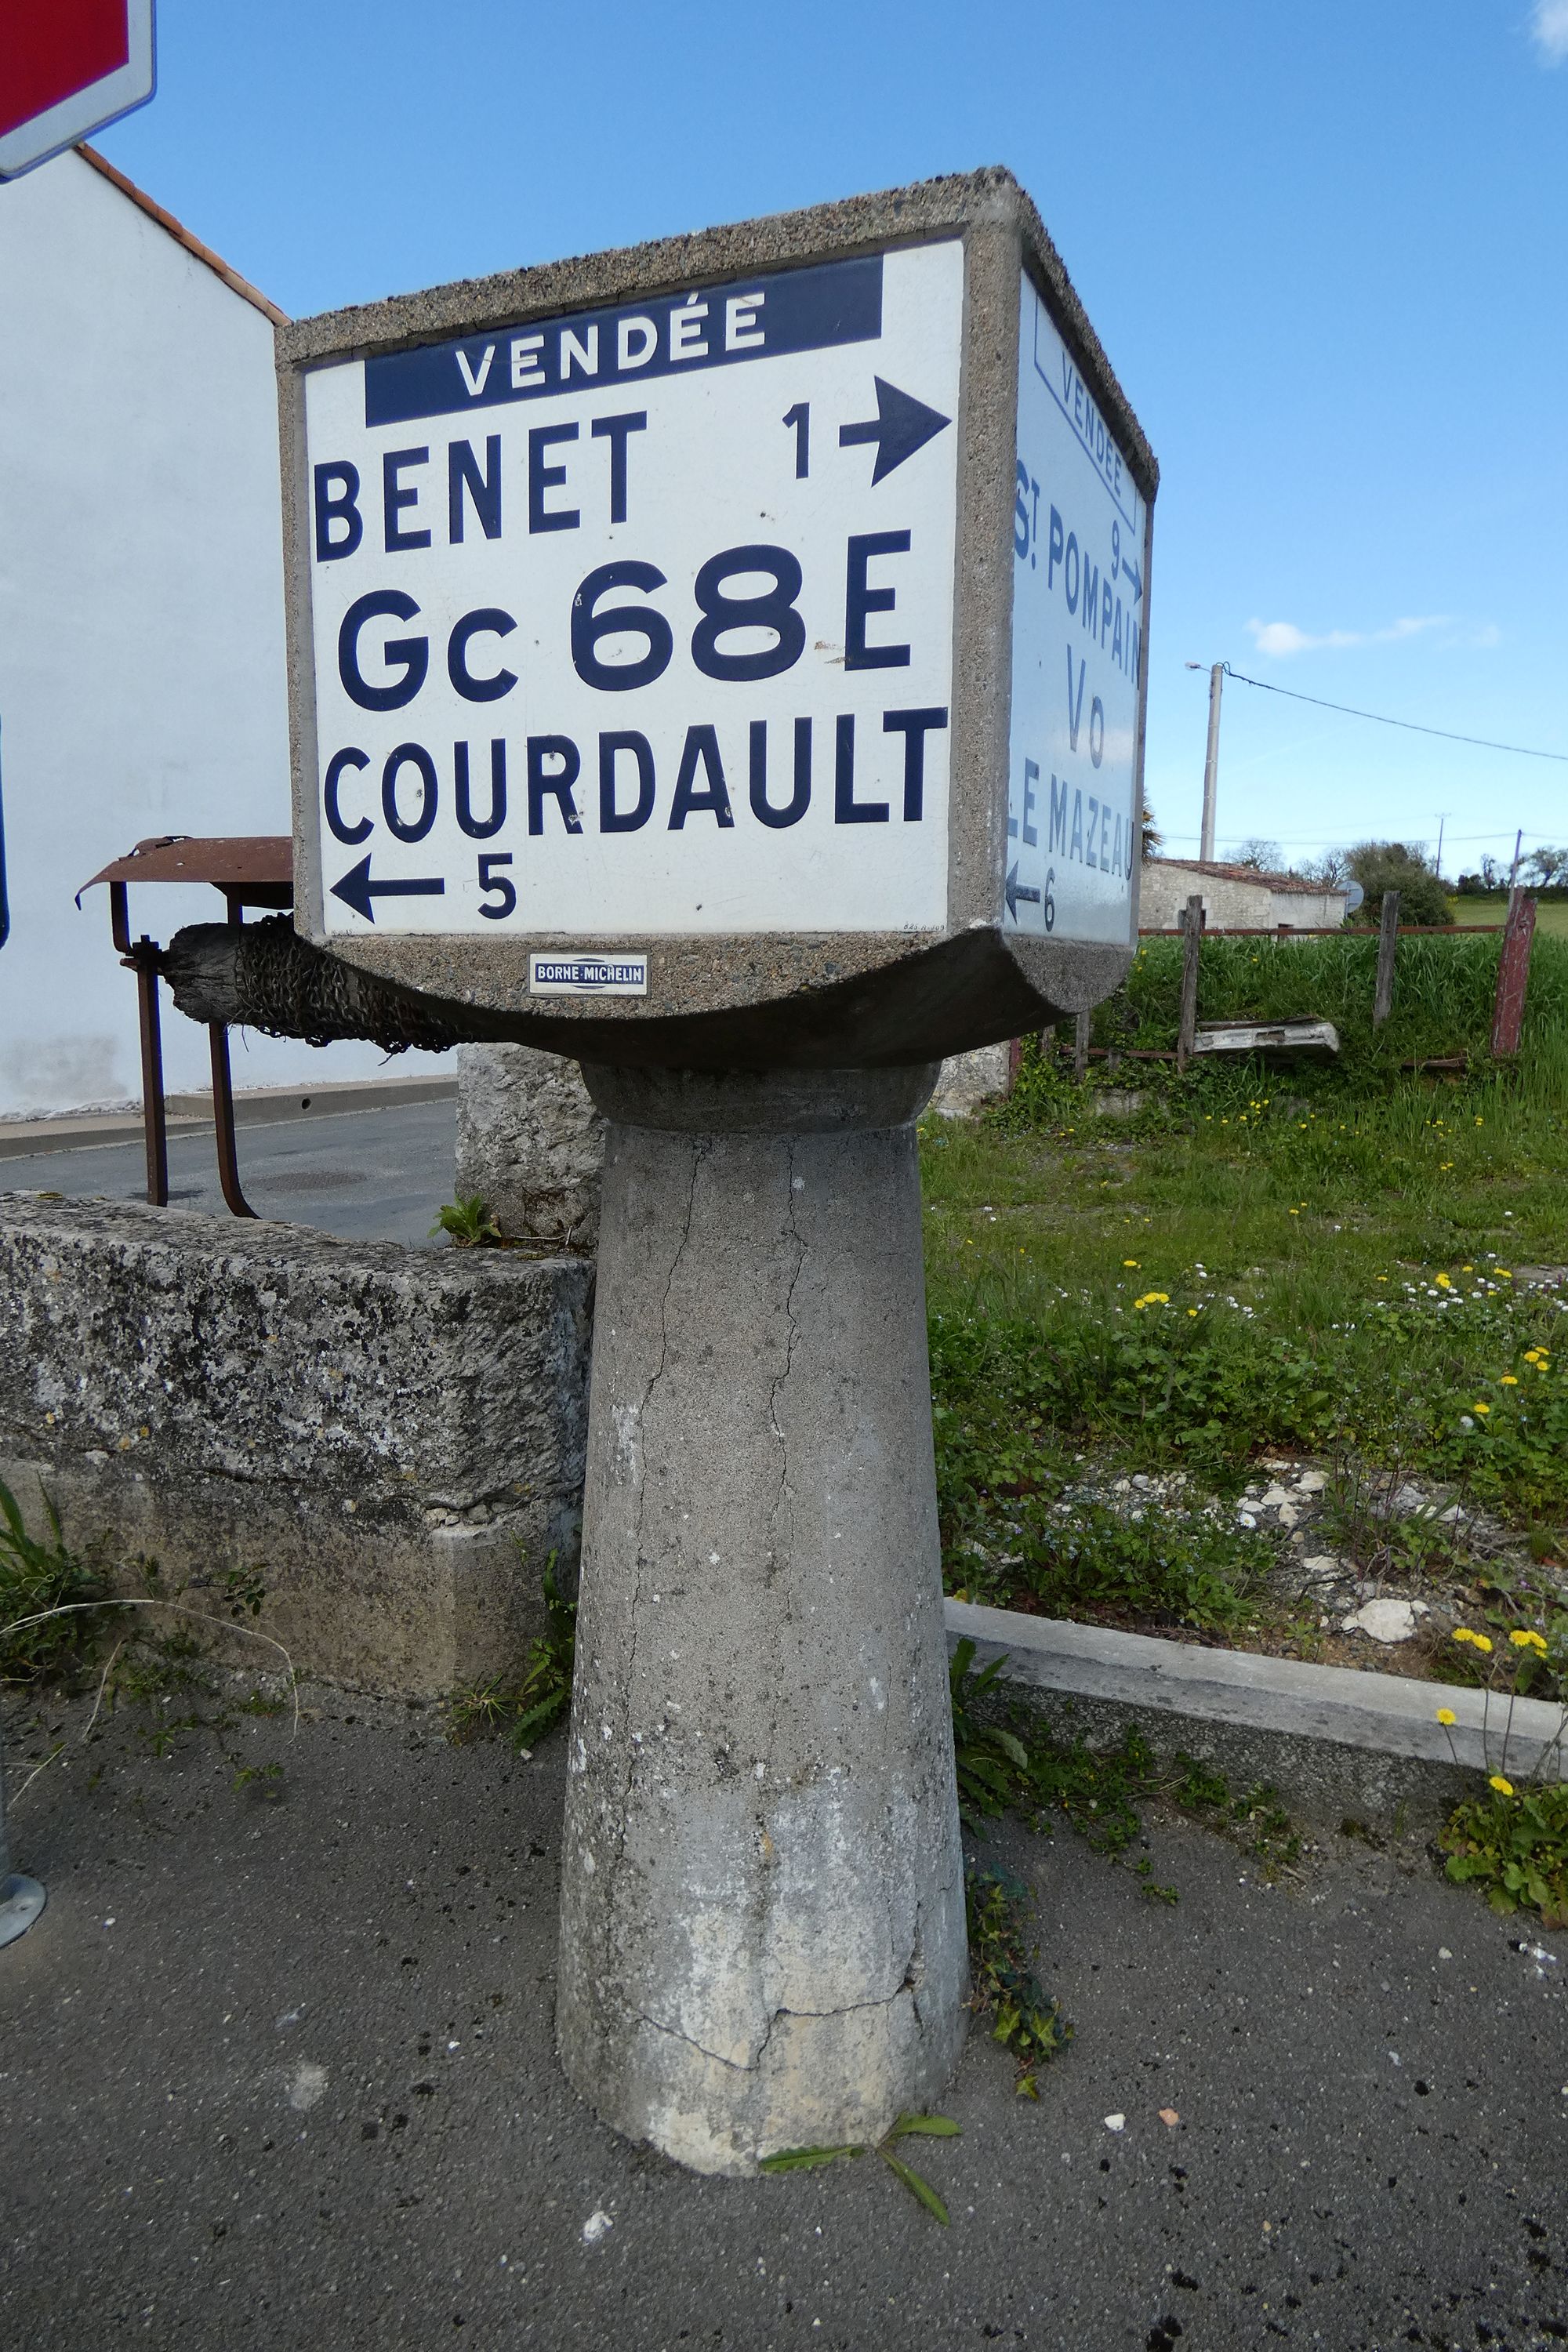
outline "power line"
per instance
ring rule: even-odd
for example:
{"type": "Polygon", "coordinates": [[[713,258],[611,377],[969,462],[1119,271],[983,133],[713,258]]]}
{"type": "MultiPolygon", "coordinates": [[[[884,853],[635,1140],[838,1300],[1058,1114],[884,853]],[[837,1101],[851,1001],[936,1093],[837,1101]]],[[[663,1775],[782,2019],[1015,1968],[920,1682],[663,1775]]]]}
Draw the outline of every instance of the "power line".
{"type": "Polygon", "coordinates": [[[1506,744],[1488,739],[1481,739],[1344,706],[1238,673],[1227,663],[1224,665],[1225,674],[1241,683],[1341,713],[1410,731],[1416,731],[1446,740],[1516,755],[1532,757],[1568,765],[1568,753],[1506,744]]]}
{"type": "MultiPolygon", "coordinates": [[[[1270,833],[1258,836],[1276,842],[1281,848],[1302,847],[1321,847],[1332,845],[1335,837],[1326,835],[1309,836],[1282,836],[1270,833]]],[[[1475,835],[1446,835],[1449,846],[1467,845],[1494,841],[1509,841],[1507,827],[1475,835]]],[[[1163,840],[1189,842],[1201,842],[1201,834],[1185,835],[1162,825],[1158,828],[1163,840]]],[[[1542,832],[1542,828],[1525,826],[1526,834],[1542,832]]]]}

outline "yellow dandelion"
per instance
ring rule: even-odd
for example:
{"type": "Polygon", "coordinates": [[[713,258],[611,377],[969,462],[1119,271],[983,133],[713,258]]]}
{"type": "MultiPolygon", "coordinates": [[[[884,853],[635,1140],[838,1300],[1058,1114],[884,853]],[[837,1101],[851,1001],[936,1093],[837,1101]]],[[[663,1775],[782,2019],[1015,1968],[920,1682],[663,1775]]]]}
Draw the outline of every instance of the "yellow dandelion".
{"type": "Polygon", "coordinates": [[[1468,1644],[1475,1642],[1478,1638],[1472,1630],[1465,1626],[1458,1626],[1454,1629],[1452,1639],[1458,1644],[1468,1644]]]}
{"type": "Polygon", "coordinates": [[[1513,1784],[1500,1773],[1489,1776],[1489,1785],[1496,1792],[1506,1797],[1512,1797],[1515,1793],[1513,1784]]]}
{"type": "Polygon", "coordinates": [[[1489,1414],[1490,1406],[1484,1402],[1477,1401],[1472,1407],[1473,1412],[1483,1416],[1489,1414]]]}
{"type": "Polygon", "coordinates": [[[1195,1308],[1190,1307],[1186,1311],[1189,1318],[1196,1318],[1199,1311],[1195,1308]]]}
{"type": "Polygon", "coordinates": [[[1542,1351],[1538,1349],[1532,1349],[1524,1352],[1524,1360],[1531,1363],[1538,1362],[1541,1359],[1542,1351]]]}
{"type": "Polygon", "coordinates": [[[1500,1385],[1519,1385],[1517,1376],[1504,1374],[1500,1377],[1500,1385]]]}
{"type": "Polygon", "coordinates": [[[1472,1265],[1468,1264],[1462,1266],[1461,1271],[1467,1274],[1473,1272],[1474,1268],[1472,1265]]]}
{"type": "Polygon", "coordinates": [[[1451,1277],[1445,1272],[1439,1272],[1436,1277],[1436,1286],[1443,1288],[1452,1288],[1451,1277]]]}
{"type": "Polygon", "coordinates": [[[1490,1654],[1493,1649],[1493,1643],[1489,1636],[1477,1633],[1471,1636],[1473,1645],[1481,1653],[1490,1654]]]}
{"type": "Polygon", "coordinates": [[[1453,1726],[1457,1721],[1456,1714],[1451,1708],[1440,1707],[1436,1712],[1436,1721],[1446,1727],[1453,1726]]]}
{"type": "Polygon", "coordinates": [[[1300,1210],[1296,1208],[1290,1208],[1288,1212],[1290,1215],[1295,1216],[1300,1213],[1300,1210]]]}
{"type": "Polygon", "coordinates": [[[1124,1268],[1137,1268],[1142,1262],[1126,1257],[1122,1262],[1124,1268]]]}
{"type": "Polygon", "coordinates": [[[1498,1278],[1510,1280],[1513,1278],[1511,1272],[1500,1266],[1495,1269],[1498,1278]]]}

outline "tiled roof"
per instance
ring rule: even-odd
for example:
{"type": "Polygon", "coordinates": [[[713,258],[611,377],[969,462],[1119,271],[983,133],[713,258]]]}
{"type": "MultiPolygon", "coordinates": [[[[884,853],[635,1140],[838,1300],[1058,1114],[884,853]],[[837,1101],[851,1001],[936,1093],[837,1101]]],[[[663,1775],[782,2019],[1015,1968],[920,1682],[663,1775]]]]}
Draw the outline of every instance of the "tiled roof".
{"type": "Polygon", "coordinates": [[[1216,879],[1254,885],[1277,893],[1292,893],[1317,897],[1343,895],[1343,886],[1308,881],[1298,876],[1266,872],[1246,866],[1221,862],[1163,858],[1148,862],[1216,879]]]}
{"type": "Polygon", "coordinates": [[[89,145],[81,142],[74,152],[118,188],[195,257],[203,262],[234,291],[262,312],[275,326],[289,322],[286,314],[89,145]]]}

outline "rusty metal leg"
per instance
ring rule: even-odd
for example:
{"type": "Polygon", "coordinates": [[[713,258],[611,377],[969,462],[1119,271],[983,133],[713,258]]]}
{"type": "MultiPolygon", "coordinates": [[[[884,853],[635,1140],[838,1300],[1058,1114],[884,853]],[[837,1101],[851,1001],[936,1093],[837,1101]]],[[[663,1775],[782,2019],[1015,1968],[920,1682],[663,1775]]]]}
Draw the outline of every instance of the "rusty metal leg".
{"type": "Polygon", "coordinates": [[[138,983],[148,1202],[163,1207],[168,1202],[167,1138],[161,1044],[161,1024],[155,943],[145,935],[138,944],[136,967],[138,983]]]}
{"type": "Polygon", "coordinates": [[[217,1164],[223,1195],[230,1212],[237,1217],[254,1218],[257,1214],[245,1199],[239,1179],[226,1025],[220,1022],[208,1023],[217,1164]]]}

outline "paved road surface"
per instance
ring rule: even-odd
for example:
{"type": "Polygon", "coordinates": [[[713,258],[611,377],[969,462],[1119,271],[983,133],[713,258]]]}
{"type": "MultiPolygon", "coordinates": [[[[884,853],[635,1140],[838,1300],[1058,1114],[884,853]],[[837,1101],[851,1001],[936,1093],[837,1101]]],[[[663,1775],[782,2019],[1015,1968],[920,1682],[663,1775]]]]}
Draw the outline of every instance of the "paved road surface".
{"type": "MultiPolygon", "coordinates": [[[[328,1696],[296,1744],[271,1722],[247,1725],[246,1752],[285,1759],[282,1802],[236,1792],[210,1750],[158,1761],[115,1728],[94,1750],[47,1768],[16,1811],[16,1859],[50,1885],[45,1918],[0,1960],[0,2201],[5,2216],[0,2342],[36,2352],[98,2352],[125,2343],[209,2352],[350,2352],[454,2345],[626,2352],[877,2352],[994,2344],[1085,2352],[1265,2352],[1275,2344],[1384,2352],[1412,2344],[1532,2351],[1568,2341],[1568,2024],[1562,1963],[1408,1854],[1402,1864],[1352,1845],[1321,1859],[1302,1889],[1268,1889],[1236,1849],[1188,1826],[1156,1832],[1155,1869],[1182,1891],[1169,1909],[1073,1839],[1010,1834],[996,1847],[1037,1888],[1046,1969],[1078,2028],[1034,2105],[1013,2096],[1005,2055],[975,2037],[947,2102],[963,2138],[925,2144],[919,2159],[952,2205],[942,2231],[872,2158],[825,2173],[740,2182],[695,2180],[603,2130],[569,2091],[553,2059],[551,2019],[563,1744],[558,1733],[526,1764],[494,1744],[453,1750],[431,1714],[328,1696]]],[[[11,1701],[13,1778],[32,1749],[11,1701]]]]}
{"type": "MultiPolygon", "coordinates": [[[[438,1206],[453,1197],[456,1103],[448,1098],[370,1111],[243,1127],[239,1131],[238,1156],[244,1192],[258,1215],[309,1225],[350,1239],[387,1239],[425,1245],[438,1206]]],[[[138,1141],[0,1160],[0,1190],[54,1191],[71,1197],[145,1200],[145,1158],[138,1141]]],[[[169,1148],[171,1207],[226,1216],[217,1180],[212,1135],[172,1136],[169,1148]]]]}

